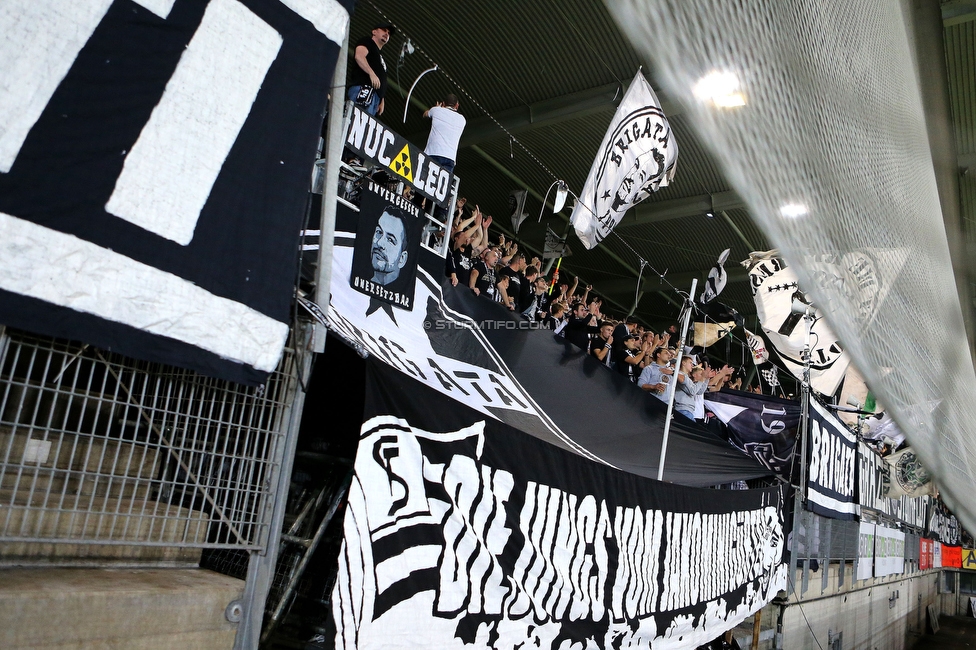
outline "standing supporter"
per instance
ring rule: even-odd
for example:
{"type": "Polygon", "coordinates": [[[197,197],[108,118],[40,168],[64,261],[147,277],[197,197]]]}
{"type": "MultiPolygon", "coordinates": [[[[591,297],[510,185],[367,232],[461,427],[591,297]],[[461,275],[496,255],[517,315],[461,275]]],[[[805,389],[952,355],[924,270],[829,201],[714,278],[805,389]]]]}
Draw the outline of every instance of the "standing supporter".
{"type": "Polygon", "coordinates": [[[499,254],[495,248],[488,248],[482,253],[481,257],[473,266],[470,272],[468,286],[473,290],[476,295],[484,295],[495,300],[496,284],[495,264],[498,262],[499,254]]]}
{"type": "Polygon", "coordinates": [[[498,274],[496,274],[495,295],[495,300],[502,303],[504,305],[510,310],[514,311],[516,308],[515,300],[510,296],[509,291],[511,286],[510,277],[498,274]]]}
{"type": "Polygon", "coordinates": [[[640,374],[639,366],[641,361],[646,354],[646,350],[642,349],[640,341],[633,335],[628,334],[624,336],[624,343],[614,360],[616,371],[625,376],[631,381],[636,383],[640,374]]]}
{"type": "Polygon", "coordinates": [[[467,286],[473,262],[471,255],[470,236],[467,232],[462,230],[454,233],[451,248],[445,260],[445,273],[451,279],[452,285],[457,286],[460,282],[461,286],[467,286]]]}
{"type": "Polygon", "coordinates": [[[721,370],[709,369],[707,372],[708,383],[710,392],[716,392],[722,389],[733,373],[733,369],[725,364],[721,370]]]}
{"type": "MultiPolygon", "coordinates": [[[[530,265],[525,268],[524,279],[521,283],[518,298],[518,309],[519,313],[525,316],[525,312],[538,301],[534,300],[536,280],[539,276],[538,266],[530,265]]],[[[536,317],[532,314],[525,318],[533,319],[536,317]]]]}
{"type": "Polygon", "coordinates": [[[584,350],[588,350],[590,336],[599,332],[595,317],[588,313],[586,306],[582,303],[576,303],[572,310],[572,313],[567,323],[565,330],[565,336],[571,343],[584,350]]]}
{"type": "Polygon", "coordinates": [[[562,336],[567,323],[566,312],[566,307],[564,303],[554,302],[551,307],[548,315],[544,317],[542,322],[548,327],[553,330],[554,334],[562,336]]]}
{"type": "Polygon", "coordinates": [[[557,281],[557,287],[559,291],[559,294],[555,300],[569,304],[570,304],[571,298],[577,288],[579,279],[578,278],[574,278],[572,283],[569,282],[568,278],[559,278],[557,281]]]}
{"type": "Polygon", "coordinates": [[[602,299],[595,295],[589,298],[587,306],[589,313],[593,314],[598,320],[603,320],[605,319],[601,311],[602,303],[602,299]]]}
{"type": "Polygon", "coordinates": [[[635,316],[628,316],[624,321],[617,325],[613,333],[613,337],[615,342],[613,351],[615,356],[619,356],[625,337],[633,335],[636,330],[638,321],[635,316]]]}
{"type": "Polygon", "coordinates": [[[602,321],[599,325],[599,334],[591,339],[588,352],[592,356],[608,365],[610,360],[610,351],[613,340],[613,324],[608,321],[602,321]]]}
{"type": "Polygon", "coordinates": [[[673,387],[672,378],[674,371],[669,365],[671,354],[668,347],[658,347],[652,355],[652,363],[643,370],[637,382],[643,390],[650,392],[657,398],[667,403],[670,391],[673,387]]]}
{"type": "Polygon", "coordinates": [[[508,265],[502,268],[499,272],[499,276],[503,276],[508,278],[508,286],[504,302],[511,309],[516,310],[519,297],[524,278],[523,273],[526,267],[525,254],[517,251],[510,259],[508,265]]]}
{"type": "MultiPolygon", "coordinates": [[[[705,397],[707,390],[694,395],[694,407],[693,414],[695,420],[703,424],[706,422],[705,397]]],[[[691,379],[695,384],[704,383],[708,388],[708,380],[705,368],[701,365],[697,365],[692,368],[691,375],[691,379]]]]}
{"type": "Polygon", "coordinates": [[[449,172],[453,172],[456,162],[458,144],[466,123],[465,118],[458,112],[459,104],[458,98],[452,94],[448,94],[443,101],[424,112],[423,117],[431,119],[432,123],[425,151],[428,157],[438,165],[449,172]]]}
{"type": "MultiPolygon", "coordinates": [[[[677,390],[674,399],[674,407],[676,411],[691,420],[695,420],[696,396],[702,396],[708,388],[708,383],[704,378],[704,373],[698,374],[702,381],[696,382],[693,378],[693,371],[695,366],[693,358],[689,356],[682,356],[681,363],[676,382],[677,390]]],[[[704,415],[704,403],[702,399],[702,418],[704,415]]]]}
{"type": "Polygon", "coordinates": [[[549,317],[549,310],[551,302],[551,298],[548,292],[548,280],[543,276],[538,276],[532,285],[532,291],[530,303],[522,313],[527,318],[542,321],[549,317]]]}
{"type": "Polygon", "coordinates": [[[380,23],[373,28],[370,36],[363,37],[356,43],[354,53],[355,65],[350,68],[348,95],[348,99],[364,107],[365,111],[371,115],[383,115],[385,104],[385,94],[387,86],[387,66],[380,52],[395,31],[391,23],[380,23]]]}

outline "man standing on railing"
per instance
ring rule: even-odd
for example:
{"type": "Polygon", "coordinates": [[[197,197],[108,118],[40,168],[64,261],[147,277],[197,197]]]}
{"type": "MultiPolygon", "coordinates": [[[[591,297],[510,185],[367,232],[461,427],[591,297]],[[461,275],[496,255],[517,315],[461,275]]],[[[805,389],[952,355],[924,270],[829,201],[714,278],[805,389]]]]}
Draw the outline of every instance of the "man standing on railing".
{"type": "Polygon", "coordinates": [[[443,102],[438,102],[436,106],[430,108],[422,115],[432,121],[430,132],[425,150],[425,154],[439,166],[449,172],[453,172],[455,166],[459,141],[466,124],[465,118],[458,112],[459,104],[458,98],[452,94],[448,94],[443,102]]]}
{"type": "Polygon", "coordinates": [[[371,36],[364,37],[356,43],[354,54],[355,65],[350,68],[347,98],[364,107],[365,111],[371,115],[382,115],[385,104],[384,98],[387,86],[387,66],[380,52],[395,31],[391,23],[380,23],[373,28],[371,36]]]}

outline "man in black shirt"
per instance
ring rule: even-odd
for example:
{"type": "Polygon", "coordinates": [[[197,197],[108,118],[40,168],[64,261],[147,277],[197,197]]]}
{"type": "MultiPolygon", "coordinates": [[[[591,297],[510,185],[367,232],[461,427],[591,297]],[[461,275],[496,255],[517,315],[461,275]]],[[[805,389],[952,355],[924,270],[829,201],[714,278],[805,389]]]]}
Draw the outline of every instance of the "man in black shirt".
{"type": "Polygon", "coordinates": [[[498,261],[500,255],[497,249],[489,248],[483,252],[480,260],[475,263],[469,274],[469,287],[478,295],[483,295],[488,297],[493,300],[496,300],[496,279],[495,266],[498,261]]]}
{"type": "Polygon", "coordinates": [[[382,115],[385,104],[384,100],[387,84],[387,67],[380,51],[389,40],[395,30],[391,23],[382,23],[373,28],[371,36],[364,37],[356,43],[354,53],[355,65],[350,68],[347,99],[362,105],[370,115],[382,115]]]}
{"type": "Polygon", "coordinates": [[[504,294],[502,296],[502,301],[513,310],[517,310],[518,302],[524,280],[523,272],[526,267],[525,257],[524,253],[519,252],[512,256],[508,265],[497,272],[499,276],[508,277],[509,283],[504,294]]]}
{"type": "Polygon", "coordinates": [[[599,334],[590,340],[589,354],[600,361],[609,365],[610,358],[609,358],[611,346],[613,341],[612,335],[614,328],[613,323],[606,321],[602,321],[599,326],[599,334]]]}
{"type": "Polygon", "coordinates": [[[638,324],[636,317],[628,316],[625,321],[618,324],[613,333],[613,353],[615,363],[623,348],[625,336],[634,335],[638,324]]]}
{"type": "Polygon", "coordinates": [[[578,347],[588,351],[590,336],[599,332],[599,328],[596,323],[596,317],[588,313],[586,305],[582,303],[577,303],[574,308],[564,331],[565,338],[578,347]]]}
{"type": "Polygon", "coordinates": [[[623,344],[619,351],[614,353],[615,369],[621,374],[625,376],[631,381],[636,383],[641,373],[640,364],[647,352],[646,348],[642,346],[639,339],[633,335],[627,334],[624,338],[623,344]]]}
{"type": "Polygon", "coordinates": [[[548,293],[549,285],[546,277],[539,275],[531,284],[531,290],[530,299],[527,307],[523,310],[522,315],[529,319],[533,319],[540,322],[550,315],[548,314],[551,302],[551,298],[548,293]]]}

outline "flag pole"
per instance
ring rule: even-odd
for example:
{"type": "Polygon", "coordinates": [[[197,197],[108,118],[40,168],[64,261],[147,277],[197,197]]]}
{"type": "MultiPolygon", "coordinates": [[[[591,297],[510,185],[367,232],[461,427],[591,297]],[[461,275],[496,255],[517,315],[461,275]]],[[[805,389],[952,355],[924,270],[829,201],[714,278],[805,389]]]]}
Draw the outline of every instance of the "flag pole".
{"type": "Polygon", "coordinates": [[[677,390],[677,381],[691,314],[694,309],[694,299],[698,281],[696,277],[692,283],[688,301],[687,308],[682,326],[681,337],[678,348],[674,373],[672,377],[672,389],[669,397],[664,432],[659,461],[657,480],[663,481],[665,459],[673,411],[675,394],[677,390]]]}

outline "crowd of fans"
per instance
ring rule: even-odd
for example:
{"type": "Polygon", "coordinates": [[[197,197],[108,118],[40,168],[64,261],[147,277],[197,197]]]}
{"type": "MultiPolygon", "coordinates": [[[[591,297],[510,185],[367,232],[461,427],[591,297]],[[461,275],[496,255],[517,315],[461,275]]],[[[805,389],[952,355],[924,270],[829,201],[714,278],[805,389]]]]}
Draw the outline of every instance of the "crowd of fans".
{"type": "Polygon", "coordinates": [[[515,242],[506,239],[502,233],[494,242],[488,235],[492,219],[476,206],[469,213],[465,208],[467,199],[459,198],[451,232],[451,245],[446,260],[446,275],[454,286],[467,287],[477,295],[502,304],[525,319],[538,322],[540,327],[547,327],[614,371],[624,376],[657,398],[667,402],[675,390],[674,409],[683,416],[701,422],[706,422],[705,393],[725,388],[741,389],[743,378],[729,366],[712,367],[705,356],[687,348],[683,352],[680,369],[675,366],[680,335],[675,324],[660,333],[645,327],[634,317],[616,318],[602,311],[603,303],[588,284],[578,294],[579,280],[558,279],[558,271],[551,282],[542,272],[542,261],[537,257],[527,258],[515,242]]]}
{"type": "MultiPolygon", "coordinates": [[[[725,387],[740,388],[742,378],[732,379],[733,371],[727,364],[721,368],[711,368],[703,355],[692,355],[690,349],[682,358],[680,368],[674,368],[679,336],[675,326],[658,334],[646,328],[632,317],[617,319],[602,312],[602,302],[588,284],[578,296],[578,279],[559,281],[557,269],[551,281],[543,274],[542,261],[537,256],[528,260],[517,244],[501,235],[493,243],[488,234],[492,216],[484,215],[478,206],[466,212],[466,199],[460,198],[456,204],[456,213],[451,221],[449,254],[446,259],[446,275],[454,286],[467,287],[478,296],[501,303],[510,310],[553,331],[661,400],[668,402],[674,390],[675,409],[683,416],[701,421],[705,420],[704,393],[725,387]]],[[[392,23],[380,22],[355,45],[355,65],[351,66],[348,98],[373,115],[383,114],[387,67],[381,52],[394,30],[392,23]]],[[[423,114],[433,121],[425,153],[446,169],[454,169],[459,140],[465,125],[457,97],[451,93],[423,114]]],[[[424,206],[424,197],[416,196],[414,201],[424,206]]]]}

